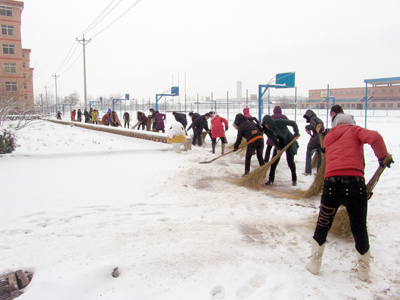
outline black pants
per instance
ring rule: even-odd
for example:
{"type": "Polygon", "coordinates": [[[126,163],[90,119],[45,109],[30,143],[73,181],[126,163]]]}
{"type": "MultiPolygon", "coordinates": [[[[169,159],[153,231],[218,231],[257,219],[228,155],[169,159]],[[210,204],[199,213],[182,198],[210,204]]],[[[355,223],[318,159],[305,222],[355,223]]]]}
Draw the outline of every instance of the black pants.
{"type": "Polygon", "coordinates": [[[125,129],[127,124],[128,128],[128,130],[130,125],[129,122],[124,122],[124,127],[125,129]]]}
{"type": "MultiPolygon", "coordinates": [[[[291,171],[292,179],[292,181],[297,181],[296,168],[296,166],[294,160],[294,155],[288,150],[286,151],[286,155],[287,163],[291,171]]],[[[269,180],[274,181],[275,177],[275,171],[280,160],[280,157],[275,163],[271,165],[271,167],[269,175],[269,180]]],[[[277,151],[274,147],[273,156],[274,158],[277,154],[277,151]]]]}
{"type": "Polygon", "coordinates": [[[331,226],[336,213],[341,204],[346,207],[349,217],[351,230],[354,237],[356,250],[363,256],[369,249],[369,242],[366,222],[367,216],[367,209],[368,203],[365,183],[362,177],[331,177],[324,180],[323,193],[321,197],[321,203],[318,221],[314,234],[314,238],[320,246],[326,242],[326,238],[331,226]],[[355,179],[361,180],[363,181],[354,181],[355,179]]]}
{"type": "Polygon", "coordinates": [[[269,160],[271,151],[273,147],[274,146],[268,145],[267,146],[265,154],[264,161],[266,164],[269,160]]]}
{"type": "Polygon", "coordinates": [[[263,154],[264,143],[264,139],[259,139],[247,145],[247,149],[245,159],[245,172],[249,172],[250,170],[251,158],[254,153],[255,150],[256,152],[257,157],[260,166],[264,165],[263,154]]]}
{"type": "MultiPolygon", "coordinates": [[[[226,137],[220,137],[221,143],[224,144],[228,143],[226,137]]],[[[215,147],[217,140],[217,138],[212,138],[212,146],[215,147]]]]}
{"type": "Polygon", "coordinates": [[[200,146],[202,146],[202,138],[201,140],[202,129],[194,128],[193,127],[194,136],[193,138],[192,145],[196,145],[196,140],[198,144],[200,146]]]}

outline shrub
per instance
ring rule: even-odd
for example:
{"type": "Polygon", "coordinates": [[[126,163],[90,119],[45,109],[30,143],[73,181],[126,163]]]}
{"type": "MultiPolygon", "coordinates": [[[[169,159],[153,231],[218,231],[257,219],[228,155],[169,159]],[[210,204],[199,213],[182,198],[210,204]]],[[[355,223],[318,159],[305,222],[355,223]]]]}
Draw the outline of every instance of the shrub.
{"type": "Polygon", "coordinates": [[[12,153],[15,149],[17,145],[16,143],[16,139],[14,133],[5,129],[3,129],[1,133],[0,131],[0,154],[12,153]]]}

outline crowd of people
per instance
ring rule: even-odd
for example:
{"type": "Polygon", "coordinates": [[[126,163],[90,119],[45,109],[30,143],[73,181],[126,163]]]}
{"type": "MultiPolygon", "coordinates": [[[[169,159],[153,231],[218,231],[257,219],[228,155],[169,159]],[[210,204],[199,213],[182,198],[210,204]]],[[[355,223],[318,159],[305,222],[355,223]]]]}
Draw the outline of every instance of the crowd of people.
{"type": "MultiPolygon", "coordinates": [[[[358,264],[358,275],[361,280],[367,281],[370,267],[370,249],[367,228],[367,203],[372,194],[367,194],[364,176],[365,161],[363,151],[363,144],[369,144],[372,148],[381,167],[390,167],[394,160],[387,161],[388,153],[383,138],[378,132],[366,129],[356,125],[352,116],[346,115],[340,105],[335,105],[331,109],[332,128],[325,128],[324,123],[311,109],[307,110],[303,117],[306,121],[305,131],[310,137],[307,145],[304,176],[312,176],[312,158],[315,153],[317,157],[317,173],[322,163],[322,153],[325,154],[326,163],[319,215],[311,245],[311,254],[310,259],[305,268],[315,275],[319,273],[327,236],[336,213],[340,205],[345,206],[349,215],[351,231],[354,237],[358,264]]],[[[272,115],[265,115],[261,121],[251,115],[248,107],[244,108],[242,113],[236,114],[233,125],[237,130],[237,137],[233,147],[233,152],[239,150],[244,139],[246,143],[245,168],[243,176],[249,176],[252,156],[256,155],[259,165],[262,166],[269,162],[273,147],[273,158],[286,147],[286,160],[291,173],[291,179],[293,187],[297,185],[296,165],[294,159],[299,147],[297,140],[300,136],[298,124],[283,114],[280,106],[275,106],[272,115]],[[264,142],[267,150],[264,155],[264,142]],[[268,139],[264,141],[264,133],[268,139]]],[[[229,128],[227,120],[213,111],[203,115],[193,112],[188,113],[192,123],[188,127],[186,114],[178,112],[172,113],[176,121],[182,124],[185,131],[193,130],[192,145],[201,147],[207,134],[211,137],[212,154],[215,154],[216,146],[221,141],[221,154],[225,154],[225,146],[228,142],[225,133],[229,128]],[[207,126],[210,119],[211,127],[207,126]]],[[[138,129],[155,131],[164,133],[166,115],[151,108],[148,116],[143,112],[137,112],[137,123],[133,129],[138,125],[138,129]]],[[[83,115],[86,123],[98,124],[99,112],[95,109],[91,108],[82,114],[81,109],[71,111],[71,120],[81,122],[83,115]]],[[[109,109],[103,116],[100,123],[106,126],[122,126],[116,112],[109,109]]],[[[269,186],[275,183],[275,172],[280,160],[279,158],[270,165],[269,177],[265,184],[269,186]]],[[[130,127],[130,114],[126,111],[123,116],[124,128],[130,127]]],[[[58,110],[56,119],[61,119],[62,114],[58,110]]]]}

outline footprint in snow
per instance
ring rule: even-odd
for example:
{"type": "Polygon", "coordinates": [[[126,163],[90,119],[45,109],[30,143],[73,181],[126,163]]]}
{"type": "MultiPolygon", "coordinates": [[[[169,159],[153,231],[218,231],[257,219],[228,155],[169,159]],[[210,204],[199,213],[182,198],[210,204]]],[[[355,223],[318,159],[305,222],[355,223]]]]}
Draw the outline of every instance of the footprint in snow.
{"type": "Polygon", "coordinates": [[[266,281],[266,279],[264,275],[256,275],[251,279],[244,284],[236,291],[236,295],[239,299],[243,299],[247,297],[253,293],[257,289],[264,285],[266,281]]]}
{"type": "Polygon", "coordinates": [[[220,299],[224,299],[225,295],[225,289],[221,286],[215,286],[210,292],[210,293],[212,297],[211,299],[214,300],[220,299]]]}

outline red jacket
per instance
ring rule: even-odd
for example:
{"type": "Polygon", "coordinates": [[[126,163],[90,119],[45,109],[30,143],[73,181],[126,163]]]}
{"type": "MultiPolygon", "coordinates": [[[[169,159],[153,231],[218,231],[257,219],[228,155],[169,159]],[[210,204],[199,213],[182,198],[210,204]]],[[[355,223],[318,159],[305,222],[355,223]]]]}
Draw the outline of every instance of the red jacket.
{"type": "Polygon", "coordinates": [[[221,117],[218,114],[211,119],[211,126],[212,138],[225,137],[225,131],[226,130],[228,129],[228,123],[226,119],[221,117]],[[225,130],[224,129],[223,123],[225,126],[225,130]]]}
{"type": "Polygon", "coordinates": [[[355,125],[343,124],[334,127],[326,136],[323,143],[326,155],[326,165],[325,178],[333,176],[364,176],[364,170],[365,166],[363,145],[367,143],[371,146],[377,158],[381,159],[385,158],[388,154],[383,138],[378,132],[366,129],[355,125]]]}

